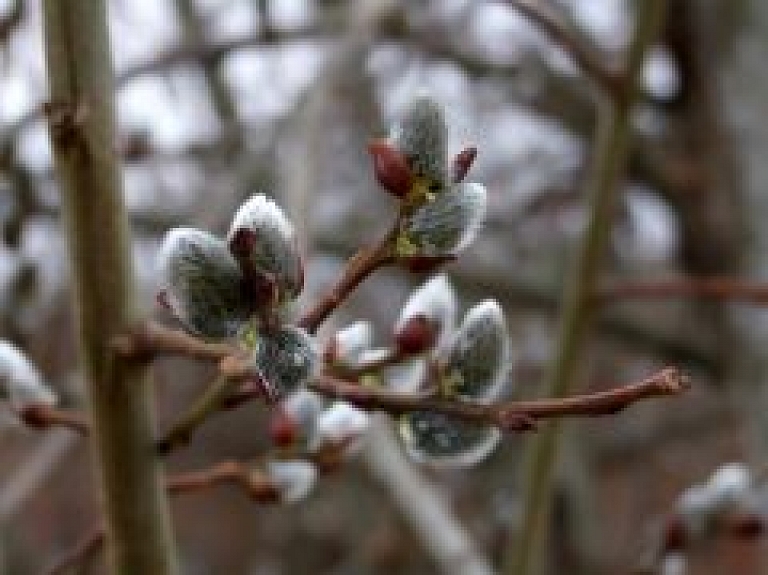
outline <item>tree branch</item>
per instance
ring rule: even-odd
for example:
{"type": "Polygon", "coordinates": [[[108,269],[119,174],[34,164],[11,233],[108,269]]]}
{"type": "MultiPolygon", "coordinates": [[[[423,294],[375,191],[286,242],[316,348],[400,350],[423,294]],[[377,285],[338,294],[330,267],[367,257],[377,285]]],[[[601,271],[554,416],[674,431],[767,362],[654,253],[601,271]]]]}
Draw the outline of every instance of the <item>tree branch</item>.
{"type": "MultiPolygon", "coordinates": [[[[579,363],[579,354],[586,340],[592,312],[590,303],[603,253],[610,237],[612,204],[613,197],[623,177],[631,138],[631,113],[638,91],[638,80],[645,55],[658,33],[665,9],[665,0],[648,0],[637,4],[636,30],[627,58],[625,79],[623,89],[607,92],[611,99],[599,111],[593,175],[589,182],[590,211],[587,227],[580,245],[575,267],[566,284],[565,302],[558,340],[557,354],[545,389],[548,397],[557,398],[565,396],[572,386],[579,363]]],[[[534,567],[534,563],[544,556],[542,547],[543,535],[548,525],[552,477],[556,459],[561,427],[556,423],[534,438],[525,465],[525,508],[520,536],[511,548],[507,560],[510,575],[528,575],[534,567]]]]}
{"type": "Polygon", "coordinates": [[[624,90],[627,82],[625,73],[609,69],[601,60],[597,54],[585,44],[584,40],[579,38],[568,29],[561,16],[556,13],[548,3],[540,0],[506,0],[507,4],[519,12],[546,35],[567,54],[580,69],[602,89],[609,94],[618,94],[624,90]]]}
{"type": "Polygon", "coordinates": [[[110,550],[110,566],[114,575],[141,573],[172,575],[178,571],[160,465],[152,453],[153,425],[151,394],[146,366],[126,361],[112,352],[108,341],[136,320],[137,314],[130,236],[122,194],[120,165],[115,150],[114,77],[110,55],[105,1],[47,0],[42,3],[46,58],[51,100],[45,107],[58,175],[74,281],[80,354],[87,381],[93,423],[93,441],[96,448],[110,550]]]}
{"type": "Polygon", "coordinates": [[[196,359],[216,361],[220,361],[230,356],[240,354],[243,350],[232,343],[207,342],[183,331],[166,327],[151,320],[140,323],[121,334],[114,336],[110,342],[110,346],[115,353],[127,359],[147,361],[160,355],[178,355],[196,359]]]}
{"type": "Polygon", "coordinates": [[[325,376],[319,377],[308,384],[309,389],[325,396],[344,401],[366,410],[381,410],[395,415],[415,411],[430,411],[457,418],[470,423],[495,425],[508,432],[524,431],[534,429],[540,420],[568,417],[592,417],[612,414],[624,409],[636,402],[647,398],[679,394],[690,386],[689,378],[674,367],[667,367],[641,381],[620,386],[613,390],[561,398],[491,404],[482,404],[440,399],[429,396],[399,394],[386,390],[366,387],[325,376]]]}
{"type": "Polygon", "coordinates": [[[744,280],[739,278],[717,277],[710,277],[702,278],[690,277],[684,278],[642,282],[616,282],[600,287],[593,298],[594,302],[599,305],[605,305],[629,299],[656,299],[679,298],[684,299],[701,298],[721,300],[736,300],[760,306],[768,304],[768,284],[744,280]]]}
{"type": "Polygon", "coordinates": [[[396,232],[396,226],[380,243],[373,247],[361,248],[347,263],[338,281],[312,308],[305,313],[297,323],[301,327],[312,333],[316,332],[318,328],[339,305],[369,276],[378,269],[393,262],[393,258],[391,254],[391,241],[396,232]]]}
{"type": "Polygon", "coordinates": [[[18,414],[21,420],[24,424],[34,428],[41,429],[57,427],[61,427],[69,429],[82,436],[87,436],[91,431],[90,421],[83,413],[75,411],[61,409],[44,404],[30,404],[21,408],[18,414]]]}

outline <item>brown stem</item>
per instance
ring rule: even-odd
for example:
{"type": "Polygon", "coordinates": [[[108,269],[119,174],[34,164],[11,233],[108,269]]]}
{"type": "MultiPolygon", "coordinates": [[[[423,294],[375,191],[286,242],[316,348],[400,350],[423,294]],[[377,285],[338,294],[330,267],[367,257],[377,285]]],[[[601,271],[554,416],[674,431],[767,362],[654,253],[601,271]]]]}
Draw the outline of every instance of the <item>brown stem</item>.
{"type": "Polygon", "coordinates": [[[78,566],[83,564],[86,560],[94,555],[102,548],[105,538],[105,532],[103,526],[98,526],[85,536],[70,550],[57,559],[52,566],[45,571],[45,575],[61,575],[66,573],[78,566]]]}
{"type": "Polygon", "coordinates": [[[267,475],[255,469],[250,468],[246,465],[236,461],[225,461],[216,464],[207,469],[181,473],[169,477],[167,484],[169,494],[175,494],[205,489],[224,484],[233,484],[241,486],[253,501],[265,503],[279,501],[279,491],[267,475]]]}
{"type": "Polygon", "coordinates": [[[737,278],[717,277],[707,278],[688,278],[672,279],[644,282],[618,282],[601,287],[594,296],[594,301],[599,304],[608,304],[627,299],[699,298],[703,298],[723,300],[736,300],[759,305],[768,305],[768,284],[745,281],[737,278]]]}
{"type": "Polygon", "coordinates": [[[432,411],[477,424],[494,424],[506,431],[513,432],[533,429],[539,420],[578,416],[592,417],[615,413],[640,400],[652,397],[679,394],[689,386],[689,379],[675,367],[668,367],[639,382],[632,383],[607,391],[561,398],[493,404],[488,405],[440,399],[428,396],[419,396],[399,394],[384,390],[364,387],[329,377],[322,376],[309,383],[307,387],[318,393],[348,402],[363,409],[376,409],[396,414],[413,411],[432,411]]]}
{"type": "Polygon", "coordinates": [[[19,416],[23,423],[31,427],[40,429],[54,427],[65,427],[75,432],[80,435],[85,436],[90,433],[90,423],[86,416],[81,412],[64,410],[43,404],[31,404],[22,407],[19,411],[19,416]]]}
{"type": "Polygon", "coordinates": [[[298,320],[298,325],[311,333],[315,333],[318,328],[339,305],[370,275],[378,269],[392,262],[393,258],[391,252],[391,240],[396,232],[396,228],[375,247],[362,248],[350,259],[336,284],[309,310],[298,320]]]}
{"type": "MultiPolygon", "coordinates": [[[[279,492],[268,476],[237,461],[222,461],[206,469],[180,473],[169,477],[166,482],[166,488],[169,495],[173,495],[206,489],[225,484],[234,484],[243,487],[250,498],[255,501],[263,503],[278,502],[279,492]]],[[[81,564],[101,548],[105,535],[103,526],[97,526],[72,548],[58,559],[44,574],[49,575],[60,575],[81,564]]]]}
{"type": "Polygon", "coordinates": [[[568,55],[579,68],[601,88],[610,94],[620,94],[624,92],[627,82],[625,73],[608,68],[585,42],[570,31],[561,18],[554,10],[542,5],[546,3],[527,0],[507,0],[507,4],[519,12],[546,35],[568,55]]]}
{"type": "Polygon", "coordinates": [[[166,327],[153,321],[144,321],[125,332],[112,338],[110,345],[114,352],[125,358],[147,361],[159,355],[179,355],[197,359],[219,361],[231,355],[238,354],[241,350],[235,344],[226,343],[207,342],[183,331],[166,327]]]}

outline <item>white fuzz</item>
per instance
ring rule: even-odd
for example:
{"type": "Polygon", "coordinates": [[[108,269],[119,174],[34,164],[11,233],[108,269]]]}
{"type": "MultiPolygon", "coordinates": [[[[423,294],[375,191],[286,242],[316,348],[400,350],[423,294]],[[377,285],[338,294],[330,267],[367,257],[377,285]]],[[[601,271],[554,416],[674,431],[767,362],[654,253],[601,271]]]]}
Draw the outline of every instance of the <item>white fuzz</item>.
{"type": "Polygon", "coordinates": [[[682,493],[678,499],[676,507],[686,527],[686,531],[697,538],[702,536],[709,530],[714,514],[716,500],[713,492],[708,485],[697,484],[688,488],[682,493]]]}
{"type": "Polygon", "coordinates": [[[458,254],[473,241],[485,219],[487,210],[487,194],[484,186],[478,183],[462,183],[454,186],[418,208],[413,214],[405,218],[396,245],[397,256],[405,257],[420,256],[433,257],[458,254]]]}
{"type": "Polygon", "coordinates": [[[449,390],[444,390],[454,393],[458,396],[478,400],[494,400],[509,388],[509,375],[510,355],[509,336],[503,312],[499,304],[494,300],[486,300],[471,308],[467,313],[447,353],[446,368],[449,390]]]}
{"type": "Polygon", "coordinates": [[[405,155],[411,169],[416,176],[427,178],[431,181],[442,185],[447,177],[446,164],[446,150],[447,128],[441,105],[427,95],[418,95],[404,110],[400,120],[396,123],[391,131],[390,137],[397,149],[405,155]]]}
{"type": "Polygon", "coordinates": [[[366,351],[370,349],[373,341],[373,328],[369,321],[358,321],[337,332],[334,337],[334,355],[333,362],[348,368],[354,368],[360,364],[362,357],[366,351]]]}
{"type": "Polygon", "coordinates": [[[281,302],[294,298],[301,289],[302,275],[302,266],[296,244],[296,240],[293,226],[281,209],[274,201],[261,194],[253,196],[240,206],[234,217],[226,240],[231,244],[238,230],[248,230],[255,235],[253,251],[246,256],[254,270],[269,274],[276,281],[280,291],[281,302]]]}
{"type": "Polygon", "coordinates": [[[281,209],[274,201],[262,194],[258,194],[251,197],[239,207],[233,219],[227,238],[229,241],[235,231],[243,228],[255,230],[272,230],[281,239],[278,241],[293,242],[294,232],[293,226],[281,209]]]}
{"type": "Polygon", "coordinates": [[[381,377],[388,389],[394,392],[408,394],[416,393],[420,388],[426,377],[428,365],[426,360],[419,357],[415,357],[394,365],[386,366],[381,372],[381,377]]]}
{"type": "Polygon", "coordinates": [[[687,568],[687,561],[684,554],[677,552],[674,552],[665,554],[661,562],[660,575],[685,575],[687,568]]]}
{"type": "Polygon", "coordinates": [[[300,435],[304,440],[314,436],[317,423],[317,419],[323,409],[324,402],[321,396],[307,389],[302,388],[291,394],[281,401],[280,408],[294,420],[298,423],[300,430],[300,435]]]}
{"type": "Polygon", "coordinates": [[[312,463],[301,460],[287,460],[283,461],[271,460],[266,463],[266,470],[274,485],[279,491],[281,501],[285,503],[294,503],[302,500],[308,495],[316,482],[317,470],[312,463]]]}
{"type": "Polygon", "coordinates": [[[726,508],[739,505],[744,503],[750,491],[752,483],[749,469],[741,463],[733,462],[720,467],[713,473],[709,481],[708,486],[711,490],[716,505],[720,508],[726,508]]]}
{"type": "Polygon", "coordinates": [[[458,305],[455,292],[449,280],[443,273],[433,277],[413,292],[405,304],[395,325],[395,332],[401,331],[409,320],[418,316],[423,316],[438,327],[439,333],[436,346],[438,350],[444,348],[450,338],[456,324],[457,309],[458,305]]]}
{"type": "Polygon", "coordinates": [[[370,417],[368,413],[346,402],[336,401],[327,409],[320,414],[317,421],[315,438],[310,449],[316,450],[328,443],[337,445],[346,443],[346,453],[354,452],[360,447],[362,438],[370,426],[370,417]]]}
{"type": "Polygon", "coordinates": [[[252,364],[276,396],[283,396],[298,390],[303,383],[312,375],[319,364],[314,338],[302,329],[292,326],[287,326],[275,331],[259,335],[252,356],[252,364]]]}
{"type": "Polygon", "coordinates": [[[409,413],[403,416],[399,426],[399,430],[409,456],[417,462],[441,469],[460,468],[473,466],[485,459],[492,453],[501,440],[502,433],[495,427],[473,425],[445,415],[425,411],[409,413]]]}
{"type": "Polygon", "coordinates": [[[158,257],[158,270],[160,277],[160,287],[164,292],[167,302],[178,319],[193,333],[212,338],[232,337],[248,317],[248,304],[243,298],[241,287],[242,274],[238,265],[223,241],[207,232],[191,228],[174,228],[167,233],[158,257]]]}
{"type": "Polygon", "coordinates": [[[9,342],[0,340],[0,396],[7,397],[13,409],[18,409],[30,404],[36,404],[55,405],[57,398],[53,391],[46,386],[40,373],[23,352],[9,342]]]}

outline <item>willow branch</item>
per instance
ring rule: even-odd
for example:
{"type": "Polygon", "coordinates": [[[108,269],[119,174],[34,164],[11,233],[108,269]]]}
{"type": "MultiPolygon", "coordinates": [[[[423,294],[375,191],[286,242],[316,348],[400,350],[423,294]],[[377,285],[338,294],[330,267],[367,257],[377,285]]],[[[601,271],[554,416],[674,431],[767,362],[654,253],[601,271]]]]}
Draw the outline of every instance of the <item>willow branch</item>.
{"type": "Polygon", "coordinates": [[[34,428],[41,429],[60,427],[72,430],[79,435],[84,436],[88,435],[91,430],[91,425],[86,415],[81,412],[62,409],[43,404],[30,404],[21,408],[18,413],[19,417],[24,424],[34,428]]]}
{"type": "MultiPolygon", "coordinates": [[[[267,475],[242,463],[235,461],[222,461],[206,469],[179,473],[169,477],[166,482],[166,488],[169,495],[175,495],[209,489],[222,485],[231,484],[242,487],[252,501],[267,503],[279,501],[279,490],[267,475]]],[[[60,575],[79,565],[99,550],[103,544],[105,532],[102,526],[98,526],[81,539],[73,548],[58,559],[54,563],[44,574],[48,575],[60,575]]]]}
{"type": "Polygon", "coordinates": [[[183,331],[167,327],[152,321],[145,321],[112,338],[110,345],[115,353],[127,359],[148,360],[161,355],[175,355],[204,360],[220,361],[229,356],[241,353],[241,349],[235,345],[230,343],[207,342],[183,331]]]}
{"type": "Polygon", "coordinates": [[[585,44],[584,40],[576,36],[563,21],[562,17],[556,13],[548,3],[540,0],[507,0],[507,4],[519,12],[529,21],[543,32],[549,39],[563,50],[584,73],[588,77],[607,93],[614,94],[621,92],[626,84],[625,74],[608,68],[602,61],[597,53],[585,44]]]}
{"type": "Polygon", "coordinates": [[[319,327],[347,298],[364,280],[377,270],[393,261],[391,253],[391,239],[394,233],[392,232],[374,247],[362,248],[349,260],[338,281],[317,303],[300,318],[298,325],[311,333],[316,332],[319,327]]]}
{"type": "Polygon", "coordinates": [[[235,387],[240,384],[241,380],[220,374],[208,387],[201,397],[196,400],[191,407],[186,410],[173,425],[166,435],[155,444],[158,454],[165,455],[176,448],[188,443],[195,430],[200,426],[213,414],[229,406],[228,397],[235,391],[235,387]]]}
{"type": "Polygon", "coordinates": [[[561,398],[487,404],[482,404],[441,399],[430,396],[400,394],[386,390],[366,387],[322,375],[307,385],[312,391],[328,397],[344,401],[366,410],[379,410],[395,415],[416,411],[428,411],[438,413],[475,424],[494,425],[509,433],[534,429],[538,421],[567,417],[595,417],[616,413],[643,399],[679,394],[690,386],[689,378],[673,367],[667,367],[641,381],[628,384],[606,391],[561,398]]]}
{"type": "Polygon", "coordinates": [[[736,301],[740,301],[761,306],[768,304],[768,284],[746,281],[738,278],[716,277],[706,278],[684,278],[642,282],[616,282],[599,288],[593,298],[594,302],[599,305],[609,304],[629,299],[658,299],[677,298],[690,299],[694,298],[736,301]]]}
{"type": "Polygon", "coordinates": [[[57,559],[52,566],[45,571],[45,575],[63,575],[69,572],[75,568],[84,564],[86,560],[93,556],[102,548],[105,538],[105,532],[103,526],[98,526],[88,533],[70,550],[57,559]]]}
{"type": "Polygon", "coordinates": [[[114,79],[109,43],[105,0],[44,0],[43,7],[45,50],[51,101],[44,106],[57,168],[74,282],[80,358],[87,378],[96,452],[109,542],[109,562],[112,575],[143,573],[174,575],[178,569],[160,466],[151,449],[153,437],[153,414],[147,367],[114,355],[108,342],[137,319],[137,307],[129,230],[122,192],[121,167],[115,151],[114,79]]]}
{"type": "MultiPolygon", "coordinates": [[[[621,181],[625,169],[631,135],[631,110],[637,95],[637,83],[645,55],[658,33],[666,4],[665,0],[648,0],[637,4],[637,25],[626,63],[626,88],[608,93],[611,98],[600,110],[594,156],[593,178],[588,183],[590,191],[590,210],[588,222],[580,247],[576,265],[568,281],[558,341],[557,353],[545,390],[548,397],[557,398],[565,396],[571,389],[579,363],[579,356],[587,337],[591,316],[590,298],[594,292],[599,264],[610,237],[613,196],[621,181]]],[[[524,469],[526,476],[524,501],[525,511],[518,540],[511,546],[507,561],[510,575],[528,575],[534,568],[534,563],[544,556],[542,544],[548,521],[548,506],[551,500],[551,484],[560,436],[560,426],[555,424],[536,436],[530,448],[524,469]]]]}

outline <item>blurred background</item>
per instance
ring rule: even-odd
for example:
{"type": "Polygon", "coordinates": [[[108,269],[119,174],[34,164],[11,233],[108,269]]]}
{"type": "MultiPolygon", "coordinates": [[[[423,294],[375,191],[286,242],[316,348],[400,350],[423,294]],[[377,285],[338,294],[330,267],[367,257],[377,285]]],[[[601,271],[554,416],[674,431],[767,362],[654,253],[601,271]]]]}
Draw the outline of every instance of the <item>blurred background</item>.
{"type": "MultiPolygon", "coordinates": [[[[465,308],[485,297],[498,298],[507,313],[516,360],[513,375],[519,397],[536,397],[556,344],[559,302],[587,214],[586,194],[597,105],[596,90],[563,50],[503,0],[112,0],[110,14],[124,180],[144,309],[155,316],[155,255],[166,229],[182,224],[224,233],[237,206],[254,192],[271,193],[294,219],[308,263],[305,303],[330,284],[355,248],[378,237],[390,223],[395,202],[375,184],[365,144],[370,137],[386,134],[390,122],[414,95],[425,88],[447,108],[452,152],[474,144],[480,152],[470,178],[489,187],[489,219],[479,238],[448,271],[465,308]]],[[[568,423],[558,470],[549,539],[551,574],[634,574],[644,566],[681,491],[729,461],[742,461],[759,471],[768,459],[767,312],[752,304],[677,300],[629,301],[602,306],[579,369],[590,390],[643,376],[670,362],[691,372],[697,385],[682,399],[646,402],[614,417],[568,423]]],[[[632,113],[633,138],[628,167],[616,204],[610,249],[601,272],[603,280],[648,280],[686,275],[768,279],[768,114],[768,50],[768,4],[759,0],[669,0],[666,25],[643,67],[641,100],[632,113]]],[[[338,472],[321,478],[315,491],[303,502],[287,507],[254,505],[237,489],[222,488],[177,497],[172,508],[185,574],[438,574],[427,533],[414,528],[402,492],[413,491],[412,470],[399,456],[397,443],[385,437],[338,472]]],[[[0,0],[0,336],[23,346],[69,405],[81,403],[82,389],[75,360],[69,272],[46,124],[38,109],[47,97],[39,2],[0,0]]],[[[0,433],[0,574],[38,573],[98,522],[98,501],[87,444],[64,431],[37,432],[2,426],[0,433]]],[[[510,437],[490,458],[474,469],[446,472],[417,470],[425,488],[438,494],[442,512],[457,519],[474,551],[500,570],[521,523],[521,457],[526,437],[510,437]]],[[[264,451],[265,409],[251,405],[210,421],[189,448],[169,458],[172,469],[192,469],[227,458],[247,459],[264,451]]],[[[552,0],[571,30],[607,64],[619,62],[632,36],[634,9],[631,0],[552,0]]],[[[334,317],[324,335],[358,317],[373,320],[383,340],[409,291],[425,278],[390,269],[365,283],[334,317]]],[[[761,573],[768,568],[764,542],[721,538],[690,551],[687,574],[761,573]]],[[[165,360],[156,363],[159,426],[168,422],[209,381],[211,369],[187,361],[165,360]]]]}

